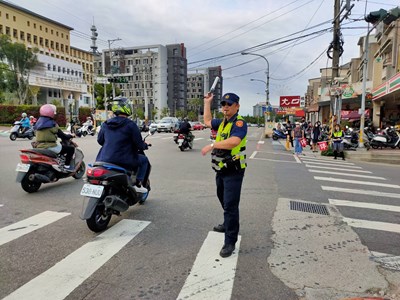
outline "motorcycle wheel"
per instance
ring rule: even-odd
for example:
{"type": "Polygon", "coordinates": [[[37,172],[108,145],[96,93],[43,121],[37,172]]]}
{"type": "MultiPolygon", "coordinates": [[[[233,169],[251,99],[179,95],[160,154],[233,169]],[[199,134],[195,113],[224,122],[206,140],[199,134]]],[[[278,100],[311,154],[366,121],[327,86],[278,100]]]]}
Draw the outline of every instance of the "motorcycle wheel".
{"type": "Polygon", "coordinates": [[[33,135],[29,135],[28,138],[30,140],[32,140],[34,136],[33,135]]]}
{"type": "Polygon", "coordinates": [[[278,140],[278,137],[275,135],[272,136],[273,140],[278,140]]]}
{"type": "Polygon", "coordinates": [[[86,221],[88,228],[94,232],[99,232],[104,231],[107,227],[111,219],[112,214],[106,214],[104,205],[97,205],[91,217],[88,219],[86,221]]]}
{"type": "Polygon", "coordinates": [[[81,179],[85,173],[86,168],[85,165],[84,161],[82,161],[80,166],[76,173],[72,176],[73,178],[77,179],[81,179]]]}
{"type": "Polygon", "coordinates": [[[12,141],[15,141],[17,137],[17,135],[14,131],[14,133],[11,133],[10,136],[9,136],[12,141]]]}
{"type": "Polygon", "coordinates": [[[84,131],[82,134],[84,138],[87,134],[88,133],[84,131]]]}
{"type": "Polygon", "coordinates": [[[184,149],[183,145],[178,147],[181,149],[179,150],[184,151],[184,149]]]}
{"type": "Polygon", "coordinates": [[[32,172],[28,172],[23,179],[22,178],[21,185],[22,189],[28,193],[33,193],[38,191],[41,185],[41,183],[40,182],[32,181],[29,178],[31,174],[33,174],[32,172]]]}

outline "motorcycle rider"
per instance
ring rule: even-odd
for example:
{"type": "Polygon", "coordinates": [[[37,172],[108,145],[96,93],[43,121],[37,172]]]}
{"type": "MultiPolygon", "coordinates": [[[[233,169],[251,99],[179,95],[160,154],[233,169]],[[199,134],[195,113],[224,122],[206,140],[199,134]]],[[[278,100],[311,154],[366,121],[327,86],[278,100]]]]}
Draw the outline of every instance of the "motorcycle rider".
{"type": "Polygon", "coordinates": [[[146,156],[137,152],[140,150],[144,150],[148,149],[148,145],[143,140],[137,124],[128,118],[132,113],[131,108],[127,98],[119,97],[113,99],[111,109],[116,116],[103,123],[97,139],[98,143],[102,146],[96,158],[96,161],[106,162],[121,166],[129,171],[133,171],[137,169],[135,185],[129,187],[134,189],[138,193],[145,193],[149,190],[142,185],[149,163],[146,156]]]}
{"type": "Polygon", "coordinates": [[[36,124],[37,120],[34,116],[31,116],[29,117],[30,121],[30,126],[32,127],[36,124]]]}
{"type": "Polygon", "coordinates": [[[191,132],[191,124],[189,123],[187,118],[185,117],[180,125],[179,132],[182,134],[186,135],[190,143],[191,139],[192,141],[193,135],[191,132]]]}
{"type": "Polygon", "coordinates": [[[22,119],[20,120],[22,128],[21,131],[22,134],[26,132],[30,127],[31,126],[30,123],[30,119],[28,118],[26,113],[25,112],[21,114],[22,119]]]}
{"type": "Polygon", "coordinates": [[[33,129],[36,131],[36,140],[37,144],[36,148],[47,149],[52,151],[58,154],[66,154],[65,163],[62,169],[67,172],[74,170],[74,166],[71,163],[75,150],[74,146],[68,146],[64,144],[57,143],[57,136],[63,140],[68,140],[74,137],[72,136],[74,135],[64,134],[55,121],[54,117],[56,113],[56,106],[51,104],[45,104],[39,109],[40,116],[33,129]]]}
{"type": "Polygon", "coordinates": [[[88,116],[86,121],[83,125],[89,126],[88,127],[89,134],[91,134],[93,127],[93,122],[91,117],[89,116],[88,116]]]}

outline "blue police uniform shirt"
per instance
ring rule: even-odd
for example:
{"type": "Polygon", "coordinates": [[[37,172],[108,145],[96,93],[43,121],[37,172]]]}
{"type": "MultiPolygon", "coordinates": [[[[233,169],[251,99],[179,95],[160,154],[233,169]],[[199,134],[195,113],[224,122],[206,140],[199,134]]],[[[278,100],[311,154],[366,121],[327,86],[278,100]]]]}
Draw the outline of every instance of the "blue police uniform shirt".
{"type": "MultiPolygon", "coordinates": [[[[237,126],[236,122],[233,122],[231,131],[230,136],[230,137],[234,136],[238,137],[242,140],[247,134],[247,124],[244,120],[240,120],[242,125],[241,127],[237,126]]],[[[223,120],[224,119],[212,119],[211,124],[212,129],[217,130],[218,130],[219,127],[223,120]]],[[[228,120],[231,121],[232,121],[236,119],[238,115],[238,113],[237,113],[228,120]]]]}

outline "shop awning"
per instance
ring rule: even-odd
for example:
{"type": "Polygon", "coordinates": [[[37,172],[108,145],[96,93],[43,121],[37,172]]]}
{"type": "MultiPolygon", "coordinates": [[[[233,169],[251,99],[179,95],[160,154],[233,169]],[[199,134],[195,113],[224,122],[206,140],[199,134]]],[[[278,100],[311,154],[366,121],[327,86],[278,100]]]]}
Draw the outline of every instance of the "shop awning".
{"type": "MultiPolygon", "coordinates": [[[[341,117],[343,118],[341,119],[348,120],[350,121],[348,122],[352,122],[360,119],[361,117],[361,115],[357,112],[359,111],[352,111],[347,114],[341,117]]],[[[369,118],[369,110],[366,110],[365,113],[365,117],[369,118]]]]}

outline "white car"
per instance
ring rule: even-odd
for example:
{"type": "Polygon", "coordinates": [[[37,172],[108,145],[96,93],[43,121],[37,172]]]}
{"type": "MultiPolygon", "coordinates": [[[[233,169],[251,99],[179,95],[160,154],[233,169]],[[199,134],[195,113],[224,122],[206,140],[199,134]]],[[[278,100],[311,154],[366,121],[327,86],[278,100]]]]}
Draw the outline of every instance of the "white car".
{"type": "Polygon", "coordinates": [[[172,132],[177,128],[178,120],[177,118],[173,117],[163,117],[157,125],[157,132],[165,131],[166,132],[172,132]]]}

